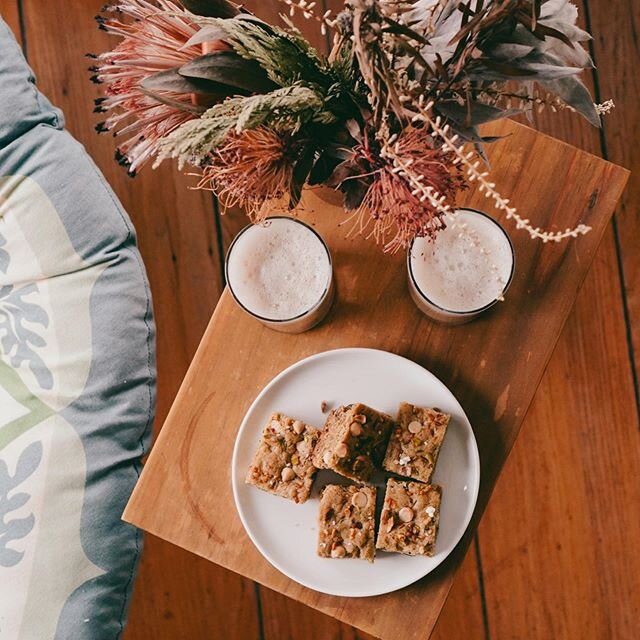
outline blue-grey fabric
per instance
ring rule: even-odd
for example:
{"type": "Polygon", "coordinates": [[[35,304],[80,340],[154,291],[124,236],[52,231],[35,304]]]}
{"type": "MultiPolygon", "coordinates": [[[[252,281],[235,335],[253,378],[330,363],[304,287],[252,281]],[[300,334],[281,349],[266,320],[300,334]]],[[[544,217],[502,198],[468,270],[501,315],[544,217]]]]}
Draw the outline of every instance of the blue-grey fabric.
{"type": "Polygon", "coordinates": [[[122,633],[142,542],[140,532],[120,518],[137,479],[142,455],[148,446],[155,405],[155,336],[149,287],[131,221],[84,148],[64,130],[62,114],[35,88],[34,77],[7,25],[0,18],[0,637],[10,640],[116,640],[122,633]]]}

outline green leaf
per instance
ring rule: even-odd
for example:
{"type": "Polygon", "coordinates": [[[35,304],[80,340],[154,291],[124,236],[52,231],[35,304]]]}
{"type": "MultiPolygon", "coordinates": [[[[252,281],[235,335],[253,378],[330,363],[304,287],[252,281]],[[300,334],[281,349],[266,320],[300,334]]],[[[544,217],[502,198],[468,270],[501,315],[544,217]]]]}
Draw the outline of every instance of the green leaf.
{"type": "Polygon", "coordinates": [[[225,18],[230,18],[237,15],[241,12],[233,3],[226,0],[181,0],[181,2],[186,9],[192,13],[202,16],[225,18]]]}
{"type": "Polygon", "coordinates": [[[271,80],[281,87],[285,87],[295,83],[302,79],[327,86],[333,83],[333,77],[327,72],[323,61],[317,53],[302,36],[275,27],[237,18],[226,20],[212,18],[196,17],[195,21],[204,27],[213,26],[223,29],[226,33],[224,40],[234,49],[237,54],[248,60],[257,62],[265,71],[271,80]]]}
{"type": "Polygon", "coordinates": [[[165,71],[159,72],[146,78],[140,83],[140,87],[147,92],[151,94],[160,91],[166,91],[175,93],[218,94],[222,97],[236,93],[238,87],[234,87],[229,85],[200,78],[189,78],[180,74],[178,68],[165,71]]]}
{"type": "Polygon", "coordinates": [[[268,77],[265,72],[258,63],[241,57],[233,51],[221,51],[209,53],[198,57],[179,68],[179,74],[184,77],[206,80],[233,87],[252,93],[261,93],[273,90],[277,86],[268,77]]]}

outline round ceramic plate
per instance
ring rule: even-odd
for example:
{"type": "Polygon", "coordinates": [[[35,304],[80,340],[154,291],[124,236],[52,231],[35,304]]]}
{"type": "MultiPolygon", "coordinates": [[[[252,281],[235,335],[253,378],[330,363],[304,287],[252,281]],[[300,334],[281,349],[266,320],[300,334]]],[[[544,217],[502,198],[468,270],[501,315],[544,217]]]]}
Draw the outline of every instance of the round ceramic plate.
{"type": "MultiPolygon", "coordinates": [[[[477,498],[480,474],[478,449],[471,426],[462,408],[451,392],[431,373],[412,361],[384,351],[360,348],[347,348],[319,353],[298,362],[275,377],[260,393],[245,416],[237,436],[232,460],[232,479],[235,501],[242,522],[250,538],[265,558],[278,570],[304,586],[331,595],[358,597],[379,595],[405,587],[429,573],[448,556],[462,536],[471,518],[477,498]],[[273,412],[280,412],[302,420],[313,426],[322,427],[326,416],[320,408],[325,401],[329,409],[348,403],[361,402],[394,416],[402,400],[421,406],[438,407],[452,416],[433,479],[443,490],[439,532],[434,557],[408,556],[377,551],[374,564],[358,559],[334,560],[316,556],[318,499],[321,488],[330,483],[350,483],[330,470],[318,472],[310,499],[305,504],[297,504],[244,483],[244,479],[260,440],[262,430],[273,412]]],[[[373,480],[378,488],[379,505],[384,495],[385,475],[381,474],[373,480]]]]}

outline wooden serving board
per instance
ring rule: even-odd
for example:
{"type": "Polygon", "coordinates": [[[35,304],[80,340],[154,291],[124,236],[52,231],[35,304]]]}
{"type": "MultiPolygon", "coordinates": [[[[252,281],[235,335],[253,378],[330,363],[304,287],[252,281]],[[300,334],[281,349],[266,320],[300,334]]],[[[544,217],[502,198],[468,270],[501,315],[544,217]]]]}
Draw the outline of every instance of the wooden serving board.
{"type": "MultiPolygon", "coordinates": [[[[626,170],[513,122],[505,121],[486,127],[486,134],[506,136],[488,147],[493,177],[500,191],[527,217],[543,228],[563,229],[583,222],[593,227],[588,235],[558,244],[542,244],[505,222],[516,249],[516,273],[506,301],[471,324],[455,327],[440,326],[426,319],[415,307],[407,293],[405,255],[384,256],[371,241],[345,238],[347,227],[336,224],[346,217],[333,193],[307,191],[303,219],[315,225],[329,245],[333,255],[338,294],[332,311],[321,327],[300,335],[279,334],[264,327],[237,308],[228,291],[224,292],[124,514],[124,519],[158,536],[383,639],[424,639],[430,635],[459,566],[513,443],[568,314],[629,174],[626,170]],[[357,346],[389,350],[414,360],[436,374],[457,396],[473,425],[481,455],[481,487],[475,514],[467,533],[452,555],[433,573],[412,586],[385,596],[353,599],[323,595],[298,585],[271,567],[251,544],[237,516],[231,489],[230,460],[237,429],[254,397],[278,372],[302,358],[323,350],[357,346]]],[[[463,194],[461,204],[493,212],[484,195],[472,189],[463,194]]]]}

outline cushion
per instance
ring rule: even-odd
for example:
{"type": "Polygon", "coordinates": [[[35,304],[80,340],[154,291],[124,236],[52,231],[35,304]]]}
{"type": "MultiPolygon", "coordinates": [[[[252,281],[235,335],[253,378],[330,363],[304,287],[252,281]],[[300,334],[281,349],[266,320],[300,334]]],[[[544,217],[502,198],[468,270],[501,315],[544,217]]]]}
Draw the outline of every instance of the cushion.
{"type": "Polygon", "coordinates": [[[140,457],[148,446],[155,405],[155,336],[148,282],[129,218],[85,150],[63,128],[63,116],[36,90],[33,76],[7,26],[0,20],[0,303],[0,636],[13,640],[73,640],[118,638],[122,632],[141,546],[140,532],[119,519],[140,471],[140,457]]]}

